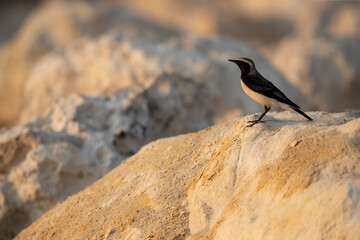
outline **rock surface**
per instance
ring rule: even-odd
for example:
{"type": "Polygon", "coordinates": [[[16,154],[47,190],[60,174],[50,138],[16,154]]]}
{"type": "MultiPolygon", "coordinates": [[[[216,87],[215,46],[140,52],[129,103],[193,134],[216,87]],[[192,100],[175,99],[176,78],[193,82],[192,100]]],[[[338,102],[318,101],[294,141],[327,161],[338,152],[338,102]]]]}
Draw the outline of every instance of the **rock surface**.
{"type": "Polygon", "coordinates": [[[308,239],[357,239],[360,234],[360,119],[355,115],[347,113],[330,114],[322,112],[308,113],[315,121],[305,123],[296,113],[282,112],[269,114],[267,123],[246,129],[246,121],[255,118],[251,116],[217,125],[199,132],[155,141],[142,148],[139,152],[94,184],[58,205],[18,235],[16,239],[67,239],[71,238],[118,239],[308,239]]]}
{"type": "MultiPolygon", "coordinates": [[[[47,1],[29,16],[13,39],[0,47],[0,125],[11,125],[21,117],[22,126],[0,133],[0,237],[11,238],[57,203],[85,188],[122,162],[146,143],[156,139],[199,130],[228,118],[261,111],[262,107],[247,97],[240,88],[238,69],[226,59],[247,55],[254,59],[260,72],[272,81],[293,100],[306,110],[315,109],[338,111],[360,107],[359,28],[359,5],[353,2],[303,2],[282,0],[266,3],[262,1],[231,1],[231,3],[157,0],[150,6],[147,1],[81,1],[47,1]],[[248,45],[222,36],[208,39],[187,35],[188,32],[207,35],[225,34],[250,43],[266,55],[268,61],[248,45]],[[289,80],[289,84],[268,62],[272,62],[289,80]],[[29,120],[40,114],[37,119],[29,120]]],[[[189,151],[186,156],[166,150],[172,146],[160,147],[165,155],[164,164],[174,168],[194,167],[191,171],[167,169],[151,160],[150,163],[140,162],[140,166],[163,169],[161,173],[133,172],[136,185],[141,178],[146,182],[145,186],[130,186],[145,192],[124,197],[126,207],[134,208],[140,212],[133,212],[122,209],[125,233],[118,227],[109,230],[109,238],[122,234],[135,238],[139,236],[169,236],[179,230],[178,238],[214,238],[237,231],[230,221],[241,222],[246,229],[238,228],[252,239],[260,238],[245,231],[255,226],[262,230],[265,238],[269,231],[288,232],[295,228],[291,223],[298,221],[284,215],[299,205],[297,196],[314,209],[326,201],[326,194],[347,191],[339,221],[348,221],[349,205],[353,206],[356,218],[358,186],[355,180],[358,168],[335,162],[352,157],[358,144],[358,129],[356,124],[353,135],[341,135],[340,117],[349,122],[353,117],[349,114],[326,115],[312,114],[326,119],[304,126],[291,120],[284,121],[289,127],[273,122],[255,137],[249,136],[247,131],[239,131],[241,143],[259,141],[259,145],[242,149],[242,157],[236,163],[230,158],[230,170],[246,158],[254,162],[272,157],[275,165],[254,165],[258,175],[247,175],[239,170],[231,177],[218,166],[228,166],[211,153],[217,151],[217,140],[227,144],[227,139],[200,131],[204,144],[198,149],[185,146],[189,151]],[[296,175],[290,175],[291,166],[278,164],[280,157],[270,148],[270,156],[259,147],[279,139],[296,138],[300,130],[311,136],[316,147],[334,143],[326,150],[319,150],[321,156],[334,156],[335,166],[322,159],[308,167],[295,149],[305,143],[306,151],[314,148],[302,139],[289,143],[293,150],[286,149],[294,166],[296,175]],[[147,235],[151,227],[161,226],[168,219],[173,219],[166,228],[147,235]],[[200,165],[184,163],[185,159],[196,159],[195,153],[210,159],[199,159],[200,165]],[[148,181],[160,182],[159,175],[172,182],[148,189],[153,183],[148,181]],[[274,200],[265,190],[274,188],[280,192],[274,200]],[[212,168],[225,176],[218,182],[214,180],[212,168]],[[352,144],[340,151],[336,146],[343,144],[343,138],[352,144]],[[315,135],[323,130],[329,131],[328,136],[338,140],[332,142],[324,135],[315,135]],[[248,148],[255,154],[264,154],[256,159],[245,154],[248,148]],[[316,185],[317,181],[329,188],[324,194],[316,185]],[[246,206],[245,214],[232,207],[239,204],[246,206]],[[167,164],[171,157],[178,160],[180,165],[167,164]],[[210,183],[206,182],[199,171],[208,173],[210,183]],[[142,222],[154,221],[148,228],[140,226],[142,222]],[[258,185],[259,195],[251,190],[254,184],[258,185]],[[198,177],[203,186],[196,185],[193,176],[198,177]],[[321,192],[320,198],[313,197],[312,192],[321,192]],[[178,179],[182,179],[188,189],[184,189],[178,179]],[[273,209],[263,219],[265,209],[273,209]],[[167,175],[167,171],[174,175],[171,180],[167,175]],[[288,197],[288,191],[297,193],[288,197]],[[269,180],[261,184],[262,178],[269,180]]],[[[341,227],[354,225],[335,222],[322,210],[312,219],[318,219],[316,223],[309,222],[303,213],[294,212],[310,226],[298,231],[297,237],[323,223],[317,230],[320,237],[333,238],[332,233],[341,227]]],[[[16,16],[9,8],[2,11],[1,19],[16,16]]],[[[185,145],[179,140],[165,139],[163,143],[176,142],[175,150],[185,145]]],[[[8,21],[2,21],[0,28],[15,31],[8,21]]],[[[217,126],[213,128],[231,135],[239,121],[233,130],[217,126]]],[[[272,115],[292,119],[286,112],[272,115]]],[[[306,155],[318,161],[314,151],[306,155]]],[[[0,41],[11,37],[0,35],[0,41]]],[[[283,149],[282,141],[275,149],[283,149]]],[[[121,188],[126,186],[116,182],[121,188]]],[[[224,239],[232,239],[228,234],[224,239]]]]}
{"type": "Polygon", "coordinates": [[[208,96],[206,87],[179,76],[159,76],[146,90],[133,87],[129,88],[121,94],[110,97],[97,98],[74,95],[59,101],[45,115],[23,126],[15,128],[10,131],[3,131],[0,135],[0,219],[1,223],[0,234],[11,238],[22,229],[38,218],[58,202],[86,187],[104,175],[126,158],[136,152],[145,143],[156,139],[199,130],[211,125],[214,111],[212,99],[208,96]]]}
{"type": "Polygon", "coordinates": [[[252,44],[292,83],[298,87],[310,102],[312,109],[326,111],[343,111],[347,109],[359,108],[360,104],[360,61],[360,44],[360,14],[360,4],[356,1],[296,1],[278,0],[267,2],[257,0],[249,1],[212,2],[200,1],[195,4],[190,0],[180,1],[156,0],[158,4],[148,5],[146,0],[120,2],[147,17],[161,23],[166,26],[175,26],[186,31],[198,34],[209,35],[219,34],[223,36],[230,36],[252,44]]]}
{"type": "Polygon", "coordinates": [[[24,86],[33,68],[42,57],[54,50],[72,44],[75,40],[86,37],[89,38],[95,38],[109,31],[117,31],[126,32],[130,34],[140,34],[145,38],[160,39],[167,37],[176,36],[178,32],[169,28],[165,28],[144,19],[140,16],[135,16],[125,9],[105,4],[95,1],[83,1],[46,1],[30,15],[15,35],[11,41],[1,46],[0,51],[0,85],[0,122],[1,125],[5,125],[13,124],[18,119],[21,108],[25,103],[23,97],[24,86]]]}
{"type": "Polygon", "coordinates": [[[243,94],[239,82],[240,71],[236,66],[228,62],[227,58],[235,58],[234,52],[250,56],[255,60],[259,69],[266,75],[271,77],[276,85],[287,93],[296,102],[301,102],[306,108],[306,102],[298,91],[286,82],[257,52],[247,45],[225,38],[203,39],[184,35],[180,38],[173,38],[169,41],[147,39],[114,33],[92,40],[84,39],[58,50],[39,61],[25,85],[24,93],[26,101],[21,114],[23,122],[28,122],[25,126],[17,128],[15,136],[4,132],[0,148],[4,149],[3,158],[4,166],[1,173],[1,192],[6,200],[0,205],[3,210],[0,214],[4,234],[11,237],[40,216],[58,202],[84,188],[105,174],[127,157],[136,152],[143,144],[156,139],[201,130],[218,121],[263,109],[262,107],[243,94]],[[84,97],[74,96],[62,99],[75,93],[96,96],[107,94],[118,94],[113,97],[84,97]],[[73,146],[65,157],[56,153],[65,151],[60,149],[64,145],[73,146]],[[42,165],[55,164],[56,170],[44,171],[42,165]],[[70,186],[65,176],[77,180],[70,186]],[[8,148],[23,154],[7,154],[8,148]],[[79,163],[72,163],[76,158],[66,156],[79,155],[79,163]],[[75,146],[68,138],[79,141],[80,146],[75,146]],[[29,162],[33,165],[31,174],[27,174],[29,162]],[[23,195],[23,185],[31,194],[23,195]],[[27,140],[38,144],[28,146],[27,140]],[[39,147],[46,149],[38,154],[39,147]],[[42,114],[38,119],[34,116],[42,114]]]}
{"type": "MultiPolygon", "coordinates": [[[[104,175],[113,167],[121,161],[121,157],[111,148],[111,138],[107,139],[101,124],[95,126],[90,125],[101,117],[99,112],[95,112],[97,105],[105,102],[80,98],[75,96],[61,102],[53,108],[48,119],[40,119],[28,125],[15,128],[9,131],[3,131],[0,135],[0,231],[1,239],[11,239],[22,229],[41,216],[58,202],[70,195],[76,193],[104,175]],[[80,108],[93,108],[95,113],[91,116],[77,113],[80,108]],[[75,118],[87,118],[88,123],[84,121],[80,122],[75,118]]],[[[112,113],[109,108],[102,108],[102,113],[110,113],[115,114],[114,107],[112,113]]]]}
{"type": "MultiPolygon", "coordinates": [[[[359,65],[359,25],[360,19],[358,14],[360,5],[355,2],[343,1],[328,2],[324,1],[311,1],[307,2],[279,0],[269,3],[261,1],[244,2],[240,1],[229,1],[231,3],[198,1],[171,1],[157,0],[150,6],[147,1],[80,1],[46,1],[26,19],[20,29],[11,40],[1,46],[0,53],[0,114],[0,126],[13,125],[18,122],[21,110],[26,109],[27,101],[23,97],[24,87],[34,68],[41,59],[52,51],[73,45],[78,39],[85,38],[91,42],[103,35],[111,35],[115,32],[125,33],[143,40],[152,40],[158,43],[179,38],[188,33],[196,34],[230,36],[249,43],[265,54],[266,58],[280,70],[292,84],[296,85],[309,100],[311,105],[305,102],[304,108],[317,110],[340,111],[351,108],[358,108],[360,101],[358,95],[360,78],[359,65]],[[303,24],[303,19],[307,19],[307,24],[303,24]]],[[[236,53],[223,42],[222,46],[237,57],[248,53],[241,51],[236,53]]],[[[127,74],[114,67],[111,72],[116,75],[127,74]]],[[[269,75],[268,79],[277,82],[277,75],[269,75]]],[[[7,15],[13,16],[8,9],[6,9],[7,15]]],[[[99,75],[94,69],[91,74],[99,75]]],[[[8,29],[8,21],[3,21],[8,29]]],[[[76,74],[81,69],[74,69],[76,74]]],[[[221,59],[221,54],[215,56],[221,59]]],[[[102,65],[101,70],[107,70],[102,65]]],[[[96,88],[90,92],[97,92],[96,88]]],[[[89,87],[97,84],[93,83],[89,87]]]]}
{"type": "Polygon", "coordinates": [[[58,99],[73,93],[96,96],[104,94],[112,94],[120,91],[130,86],[134,86],[145,89],[152,85],[154,81],[165,75],[174,78],[180,77],[196,84],[203,85],[208,91],[208,96],[214,104],[217,117],[221,118],[229,111],[236,111],[240,108],[242,114],[247,114],[262,110],[262,106],[256,103],[243,93],[239,83],[240,79],[240,72],[238,68],[226,60],[243,55],[253,58],[259,70],[266,76],[273,80],[273,82],[296,102],[301,102],[303,107],[308,108],[307,102],[296,89],[286,82],[278,72],[274,69],[253,49],[245,44],[225,38],[204,39],[184,35],[180,38],[174,38],[170,41],[156,42],[144,39],[138,36],[120,35],[114,34],[104,36],[93,41],[86,40],[80,41],[62,50],[57,51],[49,55],[39,62],[32,73],[25,86],[24,95],[27,104],[22,109],[21,116],[23,123],[43,112],[48,108],[58,99]]]}
{"type": "Polygon", "coordinates": [[[316,10],[311,10],[310,13],[312,21],[308,21],[309,24],[303,24],[302,18],[300,23],[303,27],[298,29],[298,34],[289,36],[280,41],[277,46],[264,50],[265,54],[272,62],[286,77],[289,81],[295,85],[306,95],[314,109],[320,109],[324,111],[343,111],[347,109],[358,109],[360,105],[360,66],[360,29],[357,27],[360,23],[360,3],[351,1],[345,2],[334,1],[324,4],[316,10]]]}

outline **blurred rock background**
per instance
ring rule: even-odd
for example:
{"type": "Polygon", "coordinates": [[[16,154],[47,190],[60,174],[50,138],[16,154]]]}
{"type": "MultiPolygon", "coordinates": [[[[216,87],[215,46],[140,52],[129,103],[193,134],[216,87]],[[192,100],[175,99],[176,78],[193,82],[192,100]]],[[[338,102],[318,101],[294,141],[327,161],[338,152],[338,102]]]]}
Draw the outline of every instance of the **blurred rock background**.
{"type": "MultiPolygon", "coordinates": [[[[29,108],[25,92],[26,84],[38,63],[49,53],[73,45],[80,39],[93,39],[114,32],[131,35],[159,42],[175,41],[185,34],[189,34],[206,37],[225,36],[247,43],[259,51],[293,86],[298,88],[310,104],[308,110],[340,111],[360,107],[359,85],[360,71],[359,65],[360,43],[359,17],[360,4],[356,1],[293,1],[279,0],[269,3],[261,1],[228,1],[224,2],[214,1],[182,1],[156,0],[150,4],[146,1],[112,1],[27,1],[1,2],[0,49],[0,125],[11,126],[19,122],[21,110],[29,108]]],[[[102,94],[101,90],[92,89],[88,94],[102,94]]],[[[220,61],[226,61],[225,57],[217,56],[220,61]]],[[[237,57],[241,53],[233,52],[232,56],[237,57]]]]}
{"type": "Polygon", "coordinates": [[[0,1],[0,126],[4,128],[0,135],[0,232],[10,238],[39,217],[58,202],[86,187],[112,169],[146,143],[156,139],[199,130],[227,119],[262,111],[262,107],[247,97],[241,89],[239,81],[240,72],[226,59],[246,56],[254,59],[258,69],[306,111],[317,110],[336,112],[360,108],[360,4],[356,1],[234,1],[190,1],[160,0],[150,1],[140,0],[70,1],[0,1]]]}

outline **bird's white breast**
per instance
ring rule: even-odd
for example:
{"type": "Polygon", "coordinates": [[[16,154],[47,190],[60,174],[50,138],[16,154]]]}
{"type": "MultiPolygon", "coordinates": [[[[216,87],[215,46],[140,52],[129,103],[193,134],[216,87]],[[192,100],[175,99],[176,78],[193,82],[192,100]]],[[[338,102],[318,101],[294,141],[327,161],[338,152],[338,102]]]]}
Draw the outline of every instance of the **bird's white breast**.
{"type": "Polygon", "coordinates": [[[288,105],[280,102],[274,99],[267,97],[252,90],[248,87],[247,87],[245,83],[241,80],[241,85],[246,94],[251,98],[257,102],[265,106],[272,106],[288,110],[292,110],[288,105]]]}

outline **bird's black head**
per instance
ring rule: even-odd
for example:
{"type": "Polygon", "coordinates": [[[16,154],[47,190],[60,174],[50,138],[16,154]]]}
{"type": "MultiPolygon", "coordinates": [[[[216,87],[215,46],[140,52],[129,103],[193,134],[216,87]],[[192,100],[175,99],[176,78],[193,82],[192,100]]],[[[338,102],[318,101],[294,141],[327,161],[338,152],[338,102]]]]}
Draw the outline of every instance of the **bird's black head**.
{"type": "Polygon", "coordinates": [[[253,61],[251,59],[244,57],[245,58],[230,59],[228,60],[235,63],[236,64],[237,64],[241,71],[242,76],[248,75],[250,72],[255,71],[256,71],[255,65],[253,61]]]}

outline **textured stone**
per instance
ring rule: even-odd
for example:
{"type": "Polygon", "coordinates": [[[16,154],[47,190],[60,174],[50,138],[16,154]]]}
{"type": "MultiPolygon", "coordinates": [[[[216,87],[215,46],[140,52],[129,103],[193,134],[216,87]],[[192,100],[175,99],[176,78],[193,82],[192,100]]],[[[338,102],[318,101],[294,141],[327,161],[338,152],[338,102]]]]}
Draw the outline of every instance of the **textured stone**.
{"type": "MultiPolygon", "coordinates": [[[[38,122],[23,126],[1,133],[0,138],[0,197],[5,200],[0,202],[0,231],[1,239],[11,239],[22,229],[38,218],[58,202],[64,200],[67,196],[75,193],[84,188],[102,176],[121,161],[121,157],[114,151],[109,143],[112,139],[104,140],[104,135],[91,128],[90,124],[80,124],[75,120],[66,119],[66,113],[72,117],[78,117],[76,113],[70,111],[87,106],[81,98],[69,100],[74,104],[66,109],[55,108],[49,123],[39,118],[38,122]],[[83,129],[87,129],[86,134],[83,129]],[[77,102],[78,106],[73,103],[77,102]]],[[[95,119],[87,119],[90,121],[95,119]]]]}
{"type": "MultiPolygon", "coordinates": [[[[178,23],[186,23],[190,27],[196,27],[197,23],[201,22],[214,33],[222,33],[253,42],[260,40],[262,46],[268,46],[269,41],[281,38],[288,33],[288,27],[291,33],[291,22],[288,20],[273,18],[273,12],[259,21],[253,17],[238,13],[244,7],[239,3],[233,2],[232,4],[216,3],[210,4],[190,1],[178,3],[177,1],[159,1],[151,6],[146,2],[119,4],[100,1],[44,1],[44,3],[29,16],[11,42],[4,44],[0,50],[0,105],[0,125],[13,125],[18,119],[20,114],[28,105],[28,97],[23,99],[26,83],[29,77],[33,78],[33,69],[46,55],[55,50],[65,54],[64,59],[75,61],[60,49],[72,47],[78,39],[88,39],[88,43],[96,40],[99,36],[120,33],[133,36],[144,41],[151,40],[157,43],[158,49],[165,42],[184,42],[183,35],[178,29],[182,29],[194,33],[189,27],[181,28],[178,23]],[[135,4],[142,4],[151,10],[157,9],[159,18],[150,19],[152,15],[143,14],[138,8],[133,8],[135,13],[128,10],[135,4]],[[177,19],[176,23],[171,20],[165,22],[161,14],[169,14],[177,19]],[[241,26],[233,28],[233,22],[238,22],[241,26]],[[197,11],[189,11],[189,4],[197,11]],[[223,18],[224,14],[228,15],[230,20],[223,18]],[[202,14],[206,8],[207,14],[202,14]],[[187,14],[180,14],[185,10],[187,14]],[[285,31],[281,30],[284,25],[285,31]],[[202,15],[206,17],[201,20],[202,15]],[[275,27],[279,31],[274,31],[275,27]],[[246,31],[242,30],[246,27],[246,31]]],[[[225,61],[228,56],[235,57],[245,56],[252,57],[258,62],[263,62],[254,50],[245,50],[249,47],[235,47],[235,41],[220,41],[216,44],[205,42],[196,45],[186,44],[186,48],[199,51],[205,49],[210,57],[225,61]],[[220,49],[228,54],[220,52],[220,49]]],[[[96,83],[90,83],[88,87],[81,85],[88,92],[101,94],[106,92],[99,93],[104,88],[94,89],[89,88],[98,84],[103,87],[104,75],[109,79],[114,79],[119,75],[129,76],[132,72],[127,70],[123,72],[116,66],[101,66],[89,68],[92,64],[88,62],[88,66],[78,65],[79,69],[68,72],[68,78],[73,78],[72,74],[83,73],[81,67],[87,67],[87,78],[91,74],[98,77],[96,83]],[[102,75],[100,70],[109,70],[102,75]],[[111,72],[114,76],[108,76],[111,72]]],[[[106,51],[111,55],[112,49],[106,49],[100,50],[94,46],[96,53],[100,54],[100,58],[105,58],[106,51]]],[[[269,74],[270,79],[277,83],[282,82],[283,78],[277,74],[269,74]]],[[[227,93],[232,90],[236,91],[240,88],[226,82],[227,93]]],[[[251,112],[244,108],[250,104],[242,101],[241,105],[244,114],[251,112]]],[[[101,63],[106,65],[115,63],[122,67],[125,63],[110,61],[101,63]]],[[[264,64],[264,73],[268,74],[269,68],[264,64]]],[[[294,92],[296,100],[304,99],[294,92]]],[[[65,95],[70,88],[63,89],[59,87],[65,95]]],[[[51,89],[56,94],[60,94],[61,90],[51,89]]],[[[283,7],[281,13],[289,12],[287,8],[283,7]]],[[[308,102],[304,102],[303,108],[307,108],[308,102]]],[[[219,76],[220,82],[225,76],[219,76]]],[[[156,52],[145,57],[152,57],[156,52]]],[[[121,62],[127,59],[120,58],[121,62]]],[[[87,40],[83,40],[84,45],[87,40]]],[[[288,90],[286,86],[283,90],[288,90]]],[[[246,45],[241,43],[237,45],[246,45]]]]}
{"type": "Polygon", "coordinates": [[[313,13],[313,21],[309,21],[310,26],[301,21],[301,25],[306,25],[297,35],[289,36],[280,41],[277,46],[270,49],[264,50],[265,54],[286,78],[300,89],[307,98],[314,109],[328,111],[343,111],[349,109],[358,109],[360,105],[360,66],[360,44],[360,29],[357,27],[360,23],[360,17],[358,13],[360,10],[360,5],[356,2],[342,2],[334,1],[334,2],[323,4],[322,7],[313,13]]]}
{"type": "Polygon", "coordinates": [[[94,38],[103,34],[109,31],[120,31],[124,33],[135,34],[141,34],[143,38],[158,39],[167,38],[179,34],[176,30],[163,27],[144,19],[140,16],[136,16],[125,9],[95,1],[43,1],[43,4],[33,11],[15,35],[12,40],[2,45],[0,49],[0,70],[2,73],[0,76],[0,109],[0,124],[10,125],[17,121],[22,106],[26,104],[23,98],[23,88],[33,68],[42,57],[54,50],[72,44],[76,39],[85,38],[94,38]]]}
{"type": "MultiPolygon", "coordinates": [[[[262,1],[233,1],[229,4],[220,2],[168,1],[158,0],[150,6],[147,1],[121,1],[126,8],[98,1],[47,1],[30,15],[12,41],[0,46],[0,124],[13,124],[21,109],[22,123],[29,123],[10,130],[2,130],[0,137],[0,238],[11,238],[53,206],[88,186],[133,154],[144,144],[156,139],[199,130],[215,122],[263,110],[260,106],[244,95],[239,83],[239,70],[226,59],[244,56],[253,58],[261,72],[305,110],[314,109],[342,111],[359,106],[359,5],[353,2],[319,2],[279,1],[266,3],[262,1]],[[206,34],[226,34],[255,45],[290,81],[291,85],[255,50],[248,45],[222,36],[206,39],[181,33],[178,28],[187,32],[206,34]],[[130,13],[129,7],[138,13],[130,13]],[[37,114],[42,115],[29,122],[37,114]],[[292,86],[297,86],[301,93],[292,86]]],[[[216,152],[232,145],[222,136],[245,124],[238,121],[233,130],[219,126],[211,128],[220,131],[195,138],[193,147],[181,141],[193,141],[185,137],[174,140],[166,139],[160,144],[169,144],[154,155],[158,159],[166,159],[158,166],[148,155],[140,155],[143,160],[130,171],[125,164],[124,171],[133,174],[133,179],[126,178],[128,182],[145,186],[126,185],[116,182],[126,203],[113,200],[110,192],[118,193],[115,187],[110,189],[108,201],[125,207],[118,212],[123,228],[107,223],[116,221],[113,211],[99,228],[97,238],[102,237],[117,238],[118,234],[133,239],[167,236],[198,238],[230,239],[243,233],[250,239],[263,238],[281,233],[288,234],[284,238],[342,238],[338,233],[343,231],[350,240],[356,232],[345,228],[355,226],[358,209],[357,164],[352,156],[358,156],[358,125],[342,135],[341,129],[354,126],[340,123],[353,119],[353,115],[315,113],[311,116],[324,118],[320,122],[303,125],[292,120],[302,118],[285,112],[269,115],[284,119],[284,126],[273,121],[268,121],[269,127],[256,126],[256,136],[246,135],[247,131],[239,131],[229,136],[235,140],[242,157],[254,162],[250,169],[236,162],[236,153],[230,152],[229,163],[217,158],[216,152]],[[198,156],[206,156],[192,164],[183,161],[198,156]],[[271,156],[275,164],[256,166],[263,160],[266,164],[271,156]],[[251,175],[244,174],[256,167],[258,173],[251,175]],[[234,166],[243,171],[235,174],[230,169],[234,166]],[[204,170],[209,182],[203,180],[200,171],[204,170]],[[278,189],[276,197],[271,197],[272,189],[278,189]],[[334,203],[325,204],[331,196],[334,203]],[[160,185],[161,179],[169,182],[160,185]],[[252,191],[254,184],[259,191],[252,191]],[[285,141],[289,149],[282,147],[285,141]],[[141,168],[150,169],[148,174],[141,168]],[[314,157],[318,150],[320,158],[314,157]],[[298,210],[304,202],[306,207],[298,210]],[[134,198],[129,188],[136,193],[134,198]],[[297,225],[306,225],[302,230],[297,225]],[[306,141],[307,135],[313,142],[306,141]],[[285,161],[284,152],[289,154],[285,161]],[[289,161],[293,166],[284,165],[289,161]],[[198,186],[195,179],[203,184],[198,186]],[[342,200],[342,210],[338,207],[342,200]],[[235,209],[239,205],[246,208],[235,209]],[[255,228],[261,230],[248,232],[255,228]]],[[[82,223],[94,226],[86,221],[98,221],[97,217],[90,216],[82,223]]],[[[45,228],[37,234],[42,234],[52,228],[45,228]]],[[[83,211],[90,214],[85,207],[74,211],[83,211]]],[[[64,217],[55,228],[66,222],[64,217]]],[[[95,196],[85,204],[92,205],[95,196]]],[[[5,9],[9,16],[15,16],[5,9]]],[[[8,27],[9,21],[2,21],[8,27]]]]}
{"type": "MultiPolygon", "coordinates": [[[[88,38],[92,40],[102,35],[117,32],[125,33],[143,39],[151,39],[158,43],[167,40],[171,41],[184,35],[179,29],[191,34],[230,36],[253,45],[263,53],[267,59],[279,69],[291,83],[297,86],[310,101],[309,109],[335,111],[343,111],[350,108],[357,108],[360,101],[358,97],[359,85],[359,31],[359,4],[355,1],[311,1],[307,2],[278,0],[267,3],[260,1],[231,1],[230,3],[214,2],[210,4],[206,2],[156,0],[150,5],[145,1],[84,1],[46,1],[27,18],[12,40],[2,45],[0,51],[0,109],[0,125],[13,125],[18,119],[21,110],[28,101],[23,99],[24,86],[32,70],[43,57],[54,50],[71,45],[80,38],[88,38]]],[[[12,15],[7,8],[4,15],[4,25],[9,28],[12,15]],[[5,15],[11,15],[7,19],[5,15]]],[[[233,53],[237,58],[244,52],[233,53]]],[[[275,76],[272,81],[278,81],[275,76]]],[[[303,107],[307,108],[308,102],[303,107]]]]}
{"type": "Polygon", "coordinates": [[[157,0],[155,4],[149,6],[145,0],[126,1],[126,5],[150,19],[154,19],[166,26],[174,26],[196,34],[211,35],[217,34],[230,36],[253,45],[285,76],[287,80],[297,86],[310,102],[311,109],[326,111],[342,111],[360,107],[360,70],[359,65],[360,43],[360,14],[360,4],[356,1],[296,1],[278,0],[266,2],[257,0],[251,1],[233,1],[227,2],[217,1],[210,4],[205,1],[200,1],[195,4],[191,1],[179,1],[157,0]]]}
{"type": "Polygon", "coordinates": [[[69,238],[142,239],[259,239],[356,239],[360,233],[359,210],[360,188],[359,174],[360,138],[360,119],[354,115],[346,113],[329,114],[322,112],[313,112],[308,114],[314,119],[313,123],[302,121],[300,116],[294,113],[283,112],[269,114],[267,123],[257,125],[252,128],[245,128],[247,120],[256,118],[251,116],[217,125],[199,132],[154,141],[142,148],[139,152],[94,184],[58,205],[18,235],[16,239],[43,238],[65,239],[69,238]]]}
{"type": "Polygon", "coordinates": [[[15,152],[22,152],[22,143],[15,142],[17,138],[27,138],[27,132],[34,132],[30,140],[38,143],[26,148],[21,156],[14,154],[4,153],[3,161],[5,165],[2,175],[1,191],[6,201],[2,203],[4,210],[0,216],[4,234],[10,237],[32,222],[57,203],[87,186],[105,174],[127,157],[138,151],[142,145],[156,139],[201,130],[218,121],[244,113],[254,112],[263,108],[243,94],[239,83],[239,70],[226,59],[236,57],[234,53],[252,56],[261,72],[273,79],[275,84],[298,102],[302,99],[300,94],[288,84],[281,77],[256,51],[244,44],[225,38],[204,39],[186,36],[162,42],[125,35],[109,34],[92,41],[84,39],[46,56],[37,64],[25,86],[25,104],[22,111],[23,121],[29,123],[19,128],[18,136],[8,138],[5,130],[1,145],[6,149],[13,148],[15,152]],[[72,142],[68,142],[68,137],[78,139],[80,145],[74,147],[72,142]],[[72,184],[63,176],[74,179],[72,184]],[[85,94],[89,96],[71,95],[75,93],[85,94]],[[57,142],[49,145],[46,140],[57,142]],[[117,94],[106,97],[102,94],[117,94]],[[63,136],[59,141],[58,134],[63,136]]]}
{"type": "Polygon", "coordinates": [[[59,100],[46,114],[25,125],[0,134],[0,219],[1,223],[0,234],[11,238],[22,229],[38,218],[58,202],[63,200],[68,196],[76,193],[104,175],[126,158],[136,152],[145,143],[156,139],[199,130],[209,126],[213,121],[213,100],[208,96],[206,87],[179,76],[168,76],[164,75],[155,80],[146,90],[132,87],[118,95],[107,97],[98,98],[73,95],[67,98],[59,100]]]}
{"type": "Polygon", "coordinates": [[[104,94],[112,94],[120,91],[130,86],[146,89],[153,84],[155,80],[165,76],[173,78],[178,78],[204,86],[208,91],[208,99],[214,103],[216,118],[221,120],[230,111],[239,111],[238,115],[251,113],[263,110],[262,106],[256,103],[244,94],[239,83],[240,75],[238,68],[226,60],[230,58],[235,58],[239,56],[249,56],[256,62],[257,68],[277,86],[296,102],[300,102],[305,109],[308,107],[307,101],[301,96],[300,92],[285,81],[278,72],[274,69],[253,49],[245,44],[225,38],[204,39],[185,35],[180,38],[174,38],[170,41],[156,42],[126,35],[114,35],[107,35],[93,41],[86,40],[78,42],[71,46],[53,53],[41,60],[34,70],[26,84],[24,93],[27,104],[23,108],[21,116],[24,122],[41,113],[51,106],[59,98],[74,93],[96,96],[104,94]]]}

